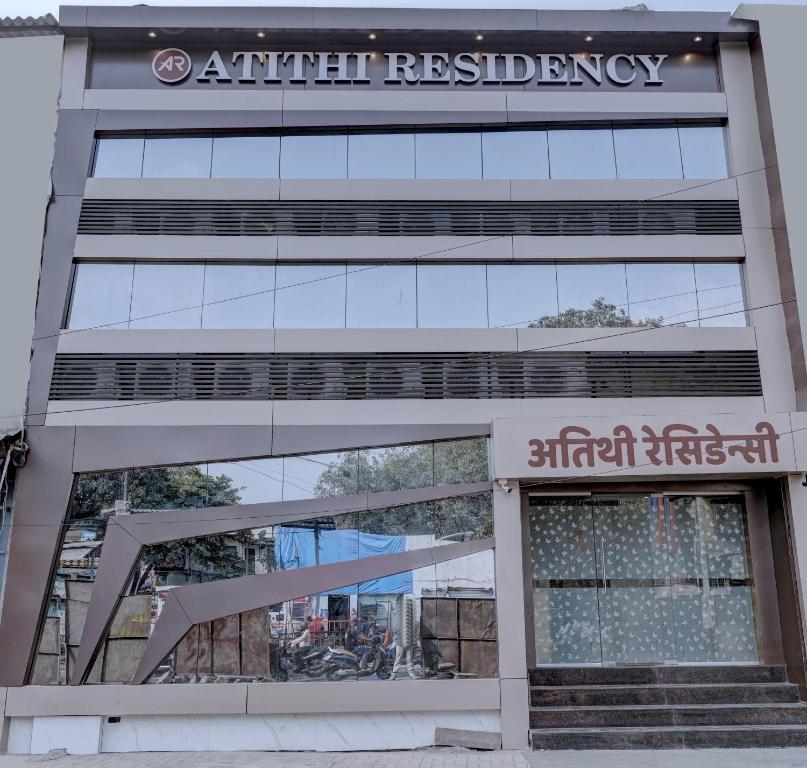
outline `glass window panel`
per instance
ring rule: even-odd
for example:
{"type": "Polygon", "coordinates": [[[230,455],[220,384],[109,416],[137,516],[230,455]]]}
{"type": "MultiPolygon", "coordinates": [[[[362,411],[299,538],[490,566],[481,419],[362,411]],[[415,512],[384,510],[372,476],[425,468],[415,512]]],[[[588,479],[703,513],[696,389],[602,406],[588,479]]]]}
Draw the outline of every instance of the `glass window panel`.
{"type": "Polygon", "coordinates": [[[592,327],[622,325],[628,325],[627,316],[627,298],[625,264],[559,264],[557,270],[560,323],[573,327],[592,327]]]}
{"type": "Polygon", "coordinates": [[[98,139],[97,144],[93,176],[97,177],[140,178],[142,171],[144,147],[144,137],[138,138],[104,138],[98,139]]]}
{"type": "Polygon", "coordinates": [[[208,474],[211,485],[220,488],[234,489],[237,495],[236,504],[246,504],[282,501],[283,473],[283,459],[268,459],[244,460],[234,462],[212,463],[208,465],[208,474]]]}
{"type": "Polygon", "coordinates": [[[146,138],[143,166],[143,178],[210,178],[211,167],[212,137],[173,137],[171,138],[146,138]]]}
{"type": "Polygon", "coordinates": [[[616,179],[616,171],[613,142],[613,134],[610,128],[600,129],[566,129],[552,130],[548,131],[550,177],[557,179],[616,179]]]}
{"type": "Polygon", "coordinates": [[[279,168],[280,138],[276,136],[233,136],[231,137],[217,137],[213,138],[212,178],[278,178],[279,168]]]}
{"type": "Polygon", "coordinates": [[[556,273],[556,265],[487,265],[488,308],[490,327],[528,327],[541,318],[547,316],[555,317],[558,313],[556,273]]]}
{"type": "Polygon", "coordinates": [[[283,500],[289,500],[331,496],[350,495],[358,492],[358,451],[353,451],[316,454],[306,456],[286,457],[283,461],[283,500]]]}
{"type": "Polygon", "coordinates": [[[416,272],[415,265],[363,265],[347,267],[347,328],[414,328],[416,324],[416,272]]]}
{"type": "Polygon", "coordinates": [[[544,179],[549,177],[547,134],[545,130],[530,130],[526,131],[491,131],[482,133],[482,149],[484,178],[501,179],[544,179]]]}
{"type": "Polygon", "coordinates": [[[744,327],[746,323],[742,285],[741,268],[738,263],[695,263],[695,271],[701,327],[744,327]]]}
{"type": "Polygon", "coordinates": [[[220,265],[208,264],[205,269],[204,290],[204,303],[202,321],[202,328],[271,328],[273,322],[275,265],[220,265]]]}
{"type": "Polygon", "coordinates": [[[204,272],[204,265],[196,264],[158,264],[136,264],[134,271],[134,284],[132,296],[130,328],[161,328],[165,329],[200,328],[204,272]]]}
{"type": "Polygon", "coordinates": [[[437,538],[446,541],[462,541],[493,536],[493,527],[491,497],[490,492],[476,495],[440,500],[435,503],[435,534],[437,538]]]}
{"type": "Polygon", "coordinates": [[[418,326],[424,328],[452,327],[457,328],[474,328],[487,326],[486,267],[482,265],[467,265],[456,264],[452,265],[417,265],[418,317],[418,326]]]}
{"type": "Polygon", "coordinates": [[[200,465],[172,466],[133,469],[126,472],[127,499],[130,511],[143,513],[156,510],[211,506],[223,506],[237,503],[238,494],[236,489],[225,481],[212,484],[208,482],[207,468],[205,464],[200,465]]]}
{"type": "Polygon", "coordinates": [[[281,158],[280,162],[281,178],[323,179],[332,178],[347,178],[347,135],[327,134],[325,135],[309,135],[283,136],[281,142],[281,158]]]}
{"type": "Polygon", "coordinates": [[[724,129],[720,126],[679,126],[679,132],[684,178],[691,179],[709,179],[726,178],[728,174],[725,144],[724,139],[724,129]]]}
{"type": "Polygon", "coordinates": [[[650,127],[648,128],[614,128],[614,140],[618,177],[628,179],[652,179],[683,178],[677,127],[650,127]]]}
{"type": "Polygon", "coordinates": [[[278,265],[276,274],[275,315],[275,328],[344,328],[345,321],[346,264],[332,265],[278,265]]]}
{"type": "Polygon", "coordinates": [[[434,456],[433,443],[422,444],[359,450],[359,492],[375,492],[399,490],[410,488],[427,487],[434,485],[434,456]]]}
{"type": "Polygon", "coordinates": [[[414,133],[379,133],[377,134],[351,134],[348,139],[348,177],[360,179],[377,179],[381,178],[396,179],[415,178],[415,144],[414,133]]]}
{"type": "Polygon", "coordinates": [[[73,295],[70,310],[68,327],[72,329],[103,326],[109,328],[126,328],[128,324],[132,287],[134,265],[130,263],[112,264],[97,264],[86,263],[77,265],[73,295]]]}
{"type": "Polygon", "coordinates": [[[438,486],[461,483],[481,482],[489,479],[488,443],[486,438],[473,438],[465,440],[442,441],[434,443],[435,482],[438,486]]]}
{"type": "Polygon", "coordinates": [[[449,132],[445,133],[416,133],[416,178],[447,179],[478,179],[482,177],[481,134],[477,132],[449,132]]]}
{"type": "Polygon", "coordinates": [[[697,304],[694,270],[692,263],[681,264],[661,263],[629,264],[627,266],[629,313],[633,322],[651,321],[663,325],[676,324],[697,325],[697,304]]]}

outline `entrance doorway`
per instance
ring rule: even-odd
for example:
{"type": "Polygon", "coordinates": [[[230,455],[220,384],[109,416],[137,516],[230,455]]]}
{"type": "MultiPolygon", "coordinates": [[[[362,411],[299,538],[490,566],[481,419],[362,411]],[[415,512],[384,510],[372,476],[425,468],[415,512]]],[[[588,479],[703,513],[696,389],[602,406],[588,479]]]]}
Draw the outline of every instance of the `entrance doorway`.
{"type": "Polygon", "coordinates": [[[624,495],[579,497],[530,497],[529,510],[532,564],[535,650],[537,664],[570,664],[757,663],[758,649],[743,496],[624,495]]]}

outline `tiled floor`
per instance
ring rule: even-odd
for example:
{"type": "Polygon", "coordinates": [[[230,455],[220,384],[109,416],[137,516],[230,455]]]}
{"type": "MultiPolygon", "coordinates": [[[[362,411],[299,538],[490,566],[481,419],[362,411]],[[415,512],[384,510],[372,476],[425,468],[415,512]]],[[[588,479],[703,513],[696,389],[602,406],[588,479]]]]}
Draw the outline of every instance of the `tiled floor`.
{"type": "Polygon", "coordinates": [[[807,768],[807,748],[801,749],[636,751],[482,752],[459,749],[428,749],[405,752],[349,753],[264,753],[260,752],[150,753],[109,754],[86,756],[68,756],[51,759],[47,756],[0,756],[0,768],[32,768],[34,764],[56,768],[472,768],[699,768],[704,765],[714,768],[807,768]]]}

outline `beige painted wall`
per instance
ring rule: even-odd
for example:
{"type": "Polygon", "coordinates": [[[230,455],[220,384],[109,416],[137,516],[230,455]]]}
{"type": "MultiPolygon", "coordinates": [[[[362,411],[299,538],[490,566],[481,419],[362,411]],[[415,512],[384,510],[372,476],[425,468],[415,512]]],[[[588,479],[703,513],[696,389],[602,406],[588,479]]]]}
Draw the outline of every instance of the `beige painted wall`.
{"type": "Polygon", "coordinates": [[[25,409],[35,305],[40,267],[45,212],[50,191],[50,171],[53,152],[63,39],[59,34],[33,37],[0,38],[0,70],[5,75],[0,81],[0,144],[2,148],[3,166],[0,176],[0,318],[0,431],[20,427],[25,409]]]}

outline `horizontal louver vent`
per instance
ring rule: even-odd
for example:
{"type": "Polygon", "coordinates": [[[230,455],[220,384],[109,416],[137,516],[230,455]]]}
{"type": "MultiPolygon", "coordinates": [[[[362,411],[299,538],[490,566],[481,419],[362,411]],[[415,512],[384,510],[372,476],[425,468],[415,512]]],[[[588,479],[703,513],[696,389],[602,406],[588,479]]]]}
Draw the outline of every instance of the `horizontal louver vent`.
{"type": "Polygon", "coordinates": [[[133,399],[232,400],[365,400],[412,398],[434,399],[479,398],[620,397],[696,397],[759,396],[762,392],[756,351],[709,351],[701,352],[565,352],[398,354],[187,354],[165,355],[57,355],[50,394],[52,400],[129,400],[133,399]]]}
{"type": "Polygon", "coordinates": [[[521,201],[455,202],[433,201],[247,201],[225,200],[106,200],[84,199],[78,231],[83,234],[150,235],[276,235],[397,236],[480,235],[487,236],[532,235],[723,235],[740,233],[739,207],[736,201],[521,201]]]}

